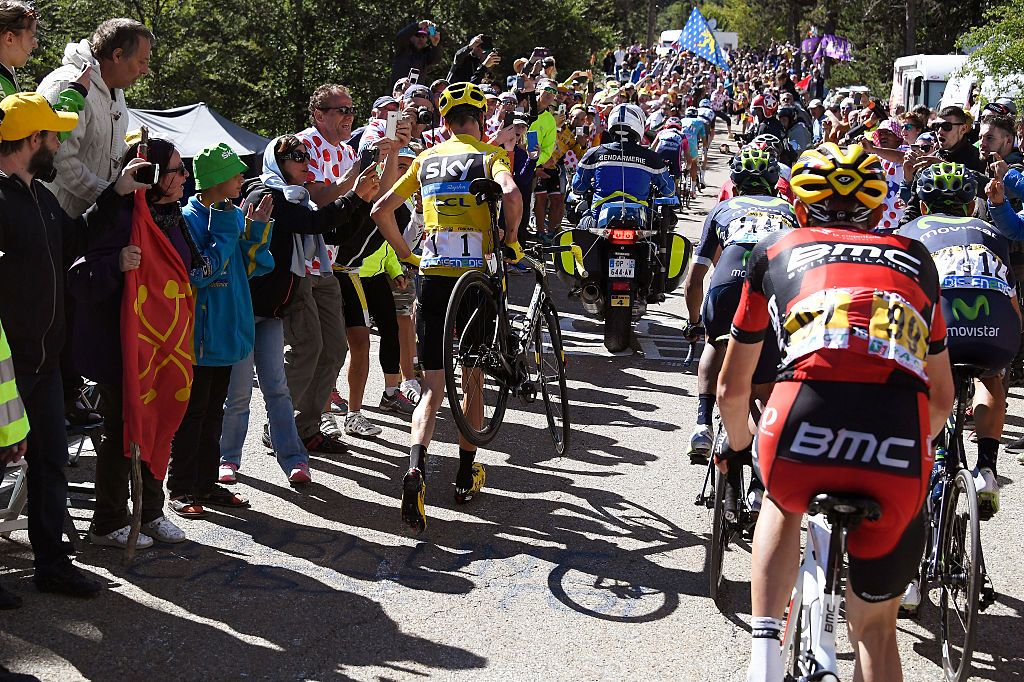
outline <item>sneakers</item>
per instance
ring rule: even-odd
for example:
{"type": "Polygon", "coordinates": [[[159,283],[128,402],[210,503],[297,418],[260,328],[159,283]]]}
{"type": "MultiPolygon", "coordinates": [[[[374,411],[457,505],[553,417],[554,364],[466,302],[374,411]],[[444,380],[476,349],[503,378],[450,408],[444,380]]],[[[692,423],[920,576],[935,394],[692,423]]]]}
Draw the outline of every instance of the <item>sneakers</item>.
{"type": "Polygon", "coordinates": [[[403,490],[401,504],[401,513],[403,522],[417,532],[422,532],[426,527],[425,506],[425,482],[421,470],[414,468],[410,468],[403,478],[403,490]]]}
{"type": "Polygon", "coordinates": [[[273,446],[270,431],[269,423],[264,423],[263,428],[262,443],[265,447],[269,449],[273,449],[273,446]]]}
{"type": "Polygon", "coordinates": [[[308,452],[331,455],[336,454],[344,454],[349,451],[341,438],[342,434],[334,419],[333,415],[326,414],[321,417],[321,431],[302,441],[308,452]]]}
{"type": "Polygon", "coordinates": [[[56,593],[79,598],[90,598],[96,596],[105,589],[104,585],[77,568],[69,562],[50,573],[41,574],[37,571],[33,580],[39,592],[56,593]]]}
{"type": "Polygon", "coordinates": [[[1019,453],[1024,454],[1024,437],[1022,437],[1017,439],[1006,445],[1004,449],[1009,452],[1015,452],[1019,453]]]}
{"type": "Polygon", "coordinates": [[[383,431],[380,427],[370,423],[359,411],[354,412],[350,412],[346,415],[344,425],[344,431],[348,435],[364,438],[374,437],[378,435],[383,431]]]}
{"type": "Polygon", "coordinates": [[[288,476],[288,480],[291,485],[303,485],[311,483],[312,479],[309,470],[308,464],[304,463],[298,463],[291,471],[288,476]]]}
{"type": "Polygon", "coordinates": [[[342,397],[337,389],[331,391],[330,404],[330,412],[334,414],[344,415],[348,414],[348,403],[346,399],[342,397]]]}
{"type": "Polygon", "coordinates": [[[404,381],[400,384],[399,391],[411,402],[415,405],[418,405],[422,392],[419,380],[413,379],[404,381]]]}
{"type": "Polygon", "coordinates": [[[456,485],[455,496],[455,501],[459,504],[464,504],[470,501],[484,486],[486,482],[486,470],[482,463],[474,463],[472,466],[472,482],[470,488],[461,488],[456,485]]]}
{"type": "Polygon", "coordinates": [[[379,407],[382,411],[389,412],[396,412],[405,415],[411,415],[415,412],[416,404],[399,389],[394,394],[389,395],[385,392],[382,396],[379,407]]]}
{"type": "Polygon", "coordinates": [[[706,464],[711,447],[713,443],[713,435],[710,426],[706,425],[698,425],[690,437],[689,453],[691,464],[706,464]]]}
{"type": "Polygon", "coordinates": [[[982,519],[986,520],[999,511],[1000,486],[992,469],[988,467],[983,467],[974,471],[974,480],[977,491],[979,510],[982,519]]]}
{"type": "MultiPolygon", "coordinates": [[[[106,535],[98,535],[90,531],[90,541],[93,545],[123,548],[127,546],[131,528],[129,524],[106,535]]],[[[146,549],[151,547],[154,543],[153,539],[140,531],[136,544],[137,549],[146,549]]]]}
{"type": "Polygon", "coordinates": [[[142,525],[142,531],[146,532],[149,536],[162,543],[174,544],[186,541],[186,536],[184,532],[172,522],[164,516],[161,516],[156,519],[148,523],[142,525]]]}
{"type": "Polygon", "coordinates": [[[222,463],[218,469],[218,482],[230,484],[236,483],[236,473],[238,466],[232,463],[222,463]]]}
{"type": "Polygon", "coordinates": [[[900,606],[900,615],[907,617],[911,617],[917,614],[922,600],[922,596],[918,579],[915,579],[910,582],[905,590],[900,606]]]}

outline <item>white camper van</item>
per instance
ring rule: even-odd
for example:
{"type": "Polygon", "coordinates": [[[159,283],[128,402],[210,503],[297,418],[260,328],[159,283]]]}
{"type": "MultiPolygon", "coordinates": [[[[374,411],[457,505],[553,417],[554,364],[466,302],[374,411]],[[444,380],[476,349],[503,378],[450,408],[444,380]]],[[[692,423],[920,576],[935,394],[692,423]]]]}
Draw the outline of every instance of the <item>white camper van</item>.
{"type": "Polygon", "coordinates": [[[892,89],[890,99],[890,107],[902,105],[908,110],[920,105],[925,105],[934,109],[939,108],[949,80],[964,64],[968,57],[964,55],[913,55],[899,58],[894,62],[892,89]]]}

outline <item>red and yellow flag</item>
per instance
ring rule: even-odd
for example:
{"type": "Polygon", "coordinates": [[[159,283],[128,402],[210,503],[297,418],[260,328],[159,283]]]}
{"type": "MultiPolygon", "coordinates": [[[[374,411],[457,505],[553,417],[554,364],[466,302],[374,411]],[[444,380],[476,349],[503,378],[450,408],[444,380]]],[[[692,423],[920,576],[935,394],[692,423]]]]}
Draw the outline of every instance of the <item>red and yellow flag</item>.
{"type": "Polygon", "coordinates": [[[142,461],[147,462],[154,477],[161,480],[165,477],[169,460],[171,442],[187,407],[192,384],[194,301],[187,270],[174,246],[155,223],[145,200],[145,190],[137,190],[134,203],[130,244],[140,246],[142,254],[141,266],[126,273],[121,315],[121,335],[124,363],[124,382],[123,401],[125,456],[131,457],[132,446],[137,447],[142,461]]]}

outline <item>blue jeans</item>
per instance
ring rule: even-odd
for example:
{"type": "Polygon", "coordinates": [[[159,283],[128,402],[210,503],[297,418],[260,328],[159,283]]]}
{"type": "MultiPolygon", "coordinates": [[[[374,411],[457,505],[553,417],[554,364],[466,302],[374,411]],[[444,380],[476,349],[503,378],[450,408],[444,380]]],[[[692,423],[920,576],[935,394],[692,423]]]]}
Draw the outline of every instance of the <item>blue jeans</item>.
{"type": "Polygon", "coordinates": [[[226,402],[220,446],[221,464],[230,463],[240,467],[243,445],[248,428],[254,363],[259,380],[259,386],[264,397],[270,425],[271,437],[278,463],[287,475],[297,464],[308,463],[308,454],[297,432],[292,403],[284,371],[284,340],[282,319],[256,317],[254,351],[232,367],[230,382],[226,402]]]}

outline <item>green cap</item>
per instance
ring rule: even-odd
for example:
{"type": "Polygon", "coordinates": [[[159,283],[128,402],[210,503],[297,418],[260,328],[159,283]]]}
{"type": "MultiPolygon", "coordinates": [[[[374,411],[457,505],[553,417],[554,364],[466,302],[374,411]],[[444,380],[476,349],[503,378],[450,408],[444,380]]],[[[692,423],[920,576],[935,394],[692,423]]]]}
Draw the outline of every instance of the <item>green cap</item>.
{"type": "Polygon", "coordinates": [[[227,144],[221,143],[215,146],[203,149],[194,159],[193,164],[196,187],[200,190],[206,189],[230,179],[247,170],[247,166],[227,144]]]}

